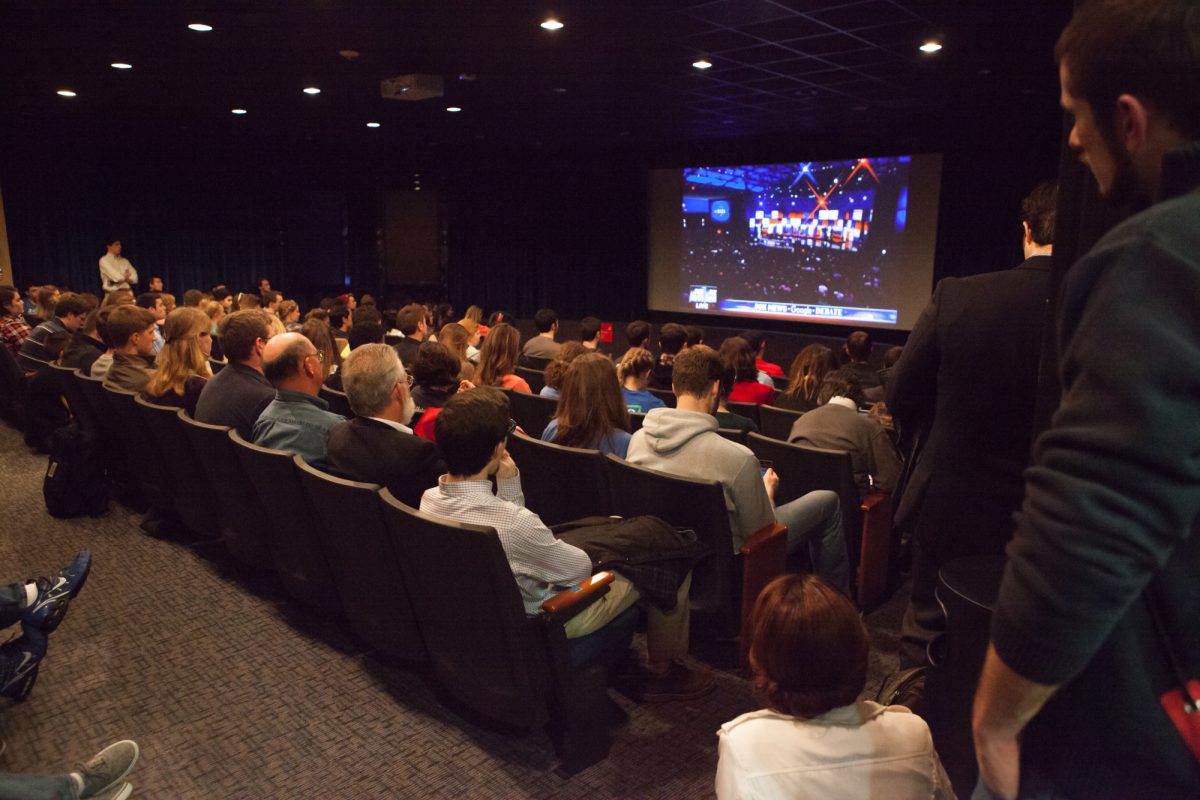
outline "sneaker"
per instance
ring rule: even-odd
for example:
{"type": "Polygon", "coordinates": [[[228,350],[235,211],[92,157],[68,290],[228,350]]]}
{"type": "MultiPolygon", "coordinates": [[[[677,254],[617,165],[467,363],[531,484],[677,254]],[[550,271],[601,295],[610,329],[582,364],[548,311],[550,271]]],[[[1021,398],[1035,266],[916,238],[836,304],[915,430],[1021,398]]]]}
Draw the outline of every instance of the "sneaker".
{"type": "Polygon", "coordinates": [[[645,673],[641,683],[638,699],[642,702],[653,703],[695,699],[708,694],[714,689],[715,683],[712,674],[706,670],[692,669],[678,661],[673,661],[667,675],[659,676],[645,673]]]}
{"type": "Polygon", "coordinates": [[[77,595],[85,582],[90,570],[91,560],[90,551],[84,550],[78,553],[75,559],[58,574],[51,578],[38,578],[35,582],[38,594],[35,600],[23,613],[22,620],[28,627],[35,627],[47,633],[54,631],[65,617],[69,601],[77,595]]]}
{"type": "MultiPolygon", "coordinates": [[[[76,772],[82,776],[83,785],[78,798],[95,798],[120,787],[118,786],[132,769],[137,760],[139,752],[138,744],[131,740],[122,740],[108,746],[95,755],[86,763],[76,768],[76,772]]],[[[125,797],[129,794],[117,794],[116,797],[125,797]]]]}
{"type": "Polygon", "coordinates": [[[132,793],[132,784],[128,782],[123,782],[100,794],[91,796],[95,800],[127,800],[132,793]]]}
{"type": "Polygon", "coordinates": [[[17,702],[24,701],[29,695],[36,681],[41,661],[46,651],[46,644],[44,634],[39,637],[23,636],[15,641],[4,645],[0,653],[0,696],[9,698],[17,702]]]}

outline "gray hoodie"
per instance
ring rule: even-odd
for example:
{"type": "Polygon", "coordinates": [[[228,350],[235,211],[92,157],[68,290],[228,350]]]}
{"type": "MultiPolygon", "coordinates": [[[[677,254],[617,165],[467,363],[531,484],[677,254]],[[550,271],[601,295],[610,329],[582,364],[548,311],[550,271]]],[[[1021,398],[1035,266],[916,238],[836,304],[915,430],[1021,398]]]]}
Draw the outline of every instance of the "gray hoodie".
{"type": "Polygon", "coordinates": [[[656,408],[647,414],[642,428],[632,435],[626,458],[630,463],[689,478],[719,481],[723,486],[733,539],[734,551],[738,551],[747,536],[775,521],[774,510],[763,483],[758,461],[750,448],[719,436],[717,420],[711,414],[667,408],[656,408]]]}

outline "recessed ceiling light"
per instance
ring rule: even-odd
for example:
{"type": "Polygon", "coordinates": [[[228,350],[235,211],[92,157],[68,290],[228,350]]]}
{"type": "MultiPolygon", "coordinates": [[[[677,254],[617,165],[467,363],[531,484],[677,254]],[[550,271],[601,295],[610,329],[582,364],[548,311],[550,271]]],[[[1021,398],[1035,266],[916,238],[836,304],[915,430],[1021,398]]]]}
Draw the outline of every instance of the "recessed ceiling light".
{"type": "Polygon", "coordinates": [[[122,70],[127,70],[132,69],[132,65],[128,63],[124,62],[113,62],[110,66],[115,69],[122,70]]]}
{"type": "Polygon", "coordinates": [[[320,88],[314,86],[310,86],[303,89],[303,93],[310,95],[317,95],[321,93],[320,88]]]}
{"type": "Polygon", "coordinates": [[[75,91],[67,89],[61,89],[56,92],[59,96],[71,98],[76,97],[77,93],[75,91]]]}
{"type": "Polygon", "coordinates": [[[187,26],[190,30],[201,32],[209,32],[213,30],[212,26],[204,23],[192,23],[187,26]]]}
{"type": "Polygon", "coordinates": [[[544,29],[554,31],[562,29],[565,25],[563,23],[553,18],[549,18],[541,23],[540,26],[544,29]]]}
{"type": "Polygon", "coordinates": [[[231,114],[238,115],[243,115],[247,114],[247,110],[243,108],[235,108],[231,110],[231,114]]]}
{"type": "Polygon", "coordinates": [[[457,106],[450,106],[446,107],[446,112],[456,113],[461,112],[463,109],[457,106]]]}
{"type": "Polygon", "coordinates": [[[942,48],[942,44],[936,41],[931,40],[921,45],[919,48],[922,52],[929,53],[934,53],[940,51],[942,48]]]}
{"type": "Polygon", "coordinates": [[[378,128],[382,125],[378,122],[372,121],[366,123],[366,127],[371,128],[378,128]]]}
{"type": "Polygon", "coordinates": [[[693,62],[692,66],[697,69],[702,70],[710,69],[713,65],[711,62],[705,59],[700,59],[693,62]]]}

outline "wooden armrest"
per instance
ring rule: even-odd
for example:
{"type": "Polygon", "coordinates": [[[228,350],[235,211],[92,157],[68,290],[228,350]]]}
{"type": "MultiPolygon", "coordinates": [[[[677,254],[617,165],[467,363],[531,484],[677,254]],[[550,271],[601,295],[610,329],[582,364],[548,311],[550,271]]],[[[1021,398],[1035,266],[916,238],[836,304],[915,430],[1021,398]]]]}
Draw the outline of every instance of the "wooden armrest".
{"type": "Polygon", "coordinates": [[[890,493],[876,491],[866,494],[862,499],[862,530],[857,581],[857,599],[859,607],[863,609],[871,608],[886,595],[892,535],[890,493]]]}
{"type": "Polygon", "coordinates": [[[750,556],[772,544],[772,539],[776,537],[786,537],[787,530],[785,526],[777,523],[771,523],[752,534],[745,540],[739,551],[741,555],[750,556]]]}
{"type": "Polygon", "coordinates": [[[556,594],[544,602],[540,607],[542,616],[552,622],[562,624],[581,612],[609,591],[608,586],[615,580],[615,575],[609,571],[601,571],[582,581],[577,585],[556,594]]]}
{"type": "Polygon", "coordinates": [[[742,664],[746,663],[749,641],[747,625],[755,601],[765,586],[785,571],[787,554],[787,527],[777,523],[771,523],[748,537],[740,549],[742,560],[742,587],[740,617],[740,628],[742,632],[739,649],[742,664]]]}
{"type": "Polygon", "coordinates": [[[890,500],[890,493],[879,491],[872,491],[863,495],[860,507],[862,511],[867,512],[871,511],[881,504],[890,500]]]}

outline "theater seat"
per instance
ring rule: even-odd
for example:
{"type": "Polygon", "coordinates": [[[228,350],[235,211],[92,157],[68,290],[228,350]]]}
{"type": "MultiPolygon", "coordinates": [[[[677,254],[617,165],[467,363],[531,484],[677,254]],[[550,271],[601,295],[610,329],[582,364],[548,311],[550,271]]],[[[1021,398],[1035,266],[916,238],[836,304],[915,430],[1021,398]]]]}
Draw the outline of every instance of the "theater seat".
{"type": "Polygon", "coordinates": [[[129,467],[139,481],[143,494],[148,502],[161,518],[177,525],[181,519],[176,508],[172,482],[162,450],[147,428],[137,408],[136,393],[103,384],[103,395],[107,400],[112,413],[120,426],[122,439],[127,443],[132,457],[129,467]]]}
{"type": "Polygon", "coordinates": [[[762,435],[784,442],[788,441],[793,424],[804,412],[767,405],[761,405],[759,409],[759,428],[762,435]]]}
{"type": "Polygon", "coordinates": [[[567,447],[538,440],[515,431],[509,437],[507,447],[520,471],[522,487],[527,507],[536,512],[547,525],[551,526],[589,516],[609,516],[611,512],[611,500],[605,459],[599,451],[567,447]]]}
{"type": "Polygon", "coordinates": [[[552,359],[527,355],[522,354],[519,358],[518,365],[529,369],[543,371],[552,359]]]}
{"type": "Polygon", "coordinates": [[[734,402],[727,402],[726,405],[730,412],[746,417],[752,420],[757,428],[761,429],[760,415],[759,414],[760,405],[752,403],[734,402]]]}
{"type": "Polygon", "coordinates": [[[513,418],[525,433],[534,438],[540,438],[545,429],[556,412],[558,400],[520,392],[511,391],[507,393],[510,403],[513,418]]]}
{"type": "Polygon", "coordinates": [[[319,391],[319,396],[329,404],[329,410],[334,413],[339,414],[348,419],[352,419],[356,416],[351,408],[347,395],[344,392],[322,385],[319,391]]]}
{"type": "Polygon", "coordinates": [[[652,388],[648,388],[647,391],[652,395],[663,401],[668,408],[675,408],[677,404],[677,399],[673,392],[669,391],[652,388]]]}
{"type": "Polygon", "coordinates": [[[529,386],[532,393],[537,396],[545,385],[545,375],[543,369],[534,369],[521,366],[517,366],[515,370],[515,374],[525,380],[529,386]]]}
{"type": "Polygon", "coordinates": [[[220,515],[212,502],[216,494],[209,475],[205,470],[186,435],[178,416],[180,408],[155,404],[140,395],[135,398],[137,410],[147,429],[158,444],[168,470],[176,508],[185,525],[193,532],[206,539],[216,540],[224,538],[220,515]]]}
{"type": "Polygon", "coordinates": [[[102,451],[107,471],[117,499],[127,506],[139,512],[145,511],[147,505],[131,444],[125,434],[125,430],[108,400],[102,380],[76,373],[75,379],[83,399],[91,410],[97,424],[103,445],[102,451]]]}

